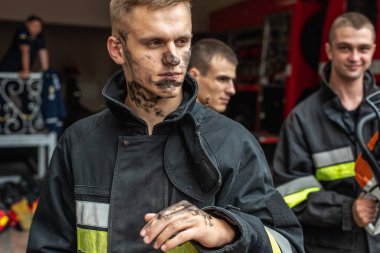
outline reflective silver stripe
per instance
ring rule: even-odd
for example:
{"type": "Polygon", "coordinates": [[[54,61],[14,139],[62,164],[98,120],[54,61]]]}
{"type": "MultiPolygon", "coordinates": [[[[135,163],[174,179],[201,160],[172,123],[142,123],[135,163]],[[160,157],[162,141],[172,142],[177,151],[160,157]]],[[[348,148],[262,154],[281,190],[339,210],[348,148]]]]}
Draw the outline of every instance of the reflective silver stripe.
{"type": "Polygon", "coordinates": [[[76,210],[77,224],[102,228],[108,228],[108,226],[109,204],[105,203],[100,203],[84,201],[76,201],[76,210]]]}
{"type": "Polygon", "coordinates": [[[311,175],[312,176],[308,176],[295,179],[291,181],[276,188],[282,196],[284,196],[298,192],[301,190],[308,188],[316,187],[318,188],[322,188],[322,186],[319,182],[315,177],[311,175]]]}
{"type": "Polygon", "coordinates": [[[320,168],[342,163],[347,162],[354,161],[354,156],[352,150],[350,146],[346,147],[345,147],[328,151],[324,152],[316,153],[312,155],[313,160],[316,167],[316,168],[320,168]]]}
{"type": "Polygon", "coordinates": [[[293,252],[292,249],[290,242],[282,235],[276,231],[268,227],[264,226],[272,235],[275,239],[277,243],[280,248],[282,253],[291,253],[293,252]]]}
{"type": "Polygon", "coordinates": [[[380,74],[380,60],[373,60],[371,64],[370,71],[375,75],[376,75],[380,74]]]}

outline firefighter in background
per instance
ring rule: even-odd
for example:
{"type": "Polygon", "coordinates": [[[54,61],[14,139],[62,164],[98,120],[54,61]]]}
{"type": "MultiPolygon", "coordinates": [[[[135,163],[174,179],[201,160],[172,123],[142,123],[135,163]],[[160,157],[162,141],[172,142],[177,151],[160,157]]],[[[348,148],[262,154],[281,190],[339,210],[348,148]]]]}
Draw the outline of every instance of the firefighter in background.
{"type": "Polygon", "coordinates": [[[201,39],[192,46],[192,56],[188,68],[190,74],[197,80],[199,87],[197,101],[221,113],[225,112],[230,99],[235,93],[234,81],[236,78],[236,70],[238,63],[237,56],[231,48],[220,40],[210,38],[208,39],[201,39]]]}
{"type": "MultiPolygon", "coordinates": [[[[329,39],[325,46],[328,57],[330,61],[324,68],[322,79],[322,85],[319,90],[298,105],[289,115],[281,129],[280,140],[276,149],[273,164],[275,174],[274,179],[279,191],[297,216],[303,227],[305,242],[305,250],[309,253],[333,253],[342,252],[369,253],[380,252],[380,236],[373,237],[368,235],[363,227],[375,221],[378,209],[377,203],[364,197],[360,187],[355,180],[355,161],[360,151],[355,138],[355,129],[360,118],[372,112],[368,105],[363,102],[366,96],[378,90],[373,76],[368,70],[371,64],[373,54],[375,50],[375,33],[373,25],[363,14],[348,12],[336,18],[330,30],[329,39]]],[[[373,125],[369,125],[365,131],[367,139],[378,129],[373,125]]]]}
{"type": "Polygon", "coordinates": [[[48,52],[45,46],[45,41],[43,35],[43,22],[41,18],[32,14],[26,20],[23,26],[14,34],[10,47],[0,63],[0,72],[19,72],[20,78],[24,79],[28,78],[29,74],[37,56],[39,57],[41,67],[44,72],[49,69],[49,61],[48,52]]]}

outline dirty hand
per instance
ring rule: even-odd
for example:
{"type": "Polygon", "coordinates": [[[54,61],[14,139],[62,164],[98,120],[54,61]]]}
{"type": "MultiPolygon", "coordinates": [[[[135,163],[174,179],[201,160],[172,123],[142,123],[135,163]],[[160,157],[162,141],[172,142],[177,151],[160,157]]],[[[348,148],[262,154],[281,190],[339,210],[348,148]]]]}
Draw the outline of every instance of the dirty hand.
{"type": "Polygon", "coordinates": [[[147,223],[143,228],[139,234],[143,237],[144,243],[149,244],[155,241],[153,247],[157,249],[161,248],[162,251],[170,250],[190,240],[195,240],[205,247],[209,248],[220,247],[232,242],[235,236],[235,232],[231,225],[222,219],[215,218],[193,205],[187,201],[181,201],[161,211],[157,214],[149,213],[145,215],[145,220],[147,223]]]}
{"type": "Polygon", "coordinates": [[[353,217],[355,222],[359,227],[363,227],[369,224],[370,223],[374,223],[377,215],[378,209],[378,203],[374,200],[366,198],[364,193],[361,193],[358,198],[354,201],[352,208],[353,217]]]}

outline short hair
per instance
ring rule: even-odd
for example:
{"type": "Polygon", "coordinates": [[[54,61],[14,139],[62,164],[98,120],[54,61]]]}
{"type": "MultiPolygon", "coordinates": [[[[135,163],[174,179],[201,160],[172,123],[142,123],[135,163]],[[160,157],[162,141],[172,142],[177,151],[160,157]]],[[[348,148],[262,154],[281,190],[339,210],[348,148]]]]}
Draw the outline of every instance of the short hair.
{"type": "Polygon", "coordinates": [[[329,36],[329,43],[331,44],[335,38],[335,33],[338,28],[347,26],[352,27],[358,30],[364,28],[364,27],[368,28],[371,32],[373,36],[373,41],[375,41],[376,37],[376,35],[374,27],[371,21],[364,15],[360,13],[356,12],[346,12],[335,19],[330,29],[329,36]]]}
{"type": "Polygon", "coordinates": [[[42,25],[43,23],[43,19],[40,17],[36,15],[31,15],[27,17],[25,21],[26,22],[39,21],[42,25]]]}
{"type": "Polygon", "coordinates": [[[188,68],[189,69],[193,67],[197,68],[200,72],[203,75],[207,74],[210,66],[210,62],[214,56],[225,58],[229,62],[235,65],[238,65],[238,61],[237,57],[235,53],[228,45],[221,41],[217,39],[211,38],[203,39],[198,41],[192,46],[191,51],[191,58],[189,63],[188,68]]]}
{"type": "Polygon", "coordinates": [[[112,33],[114,34],[121,31],[124,25],[123,22],[123,18],[136,6],[143,5],[147,5],[149,9],[155,10],[171,6],[174,6],[180,3],[187,3],[190,12],[191,6],[191,0],[110,0],[110,14],[112,29],[112,33]]]}

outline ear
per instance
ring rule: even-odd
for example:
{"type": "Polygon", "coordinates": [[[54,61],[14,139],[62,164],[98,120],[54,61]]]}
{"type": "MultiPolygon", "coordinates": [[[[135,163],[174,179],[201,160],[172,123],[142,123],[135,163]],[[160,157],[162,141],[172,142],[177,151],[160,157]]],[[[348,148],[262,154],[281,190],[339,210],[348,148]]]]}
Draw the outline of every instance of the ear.
{"type": "Polygon", "coordinates": [[[125,59],[123,49],[118,39],[117,39],[113,36],[109,36],[107,42],[107,48],[110,56],[116,64],[117,64],[121,65],[125,63],[125,59]]]}
{"type": "Polygon", "coordinates": [[[373,44],[372,49],[372,57],[373,55],[376,50],[376,44],[373,44]]]}
{"type": "Polygon", "coordinates": [[[332,58],[332,51],[330,43],[326,42],[328,43],[325,43],[325,51],[328,58],[330,61],[332,58]]]}
{"type": "Polygon", "coordinates": [[[198,80],[198,78],[200,75],[200,73],[198,69],[194,67],[190,68],[188,72],[189,72],[189,73],[194,79],[198,80]]]}

